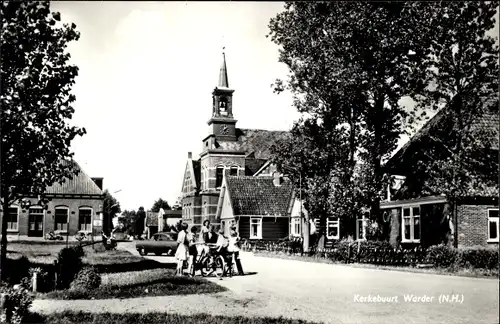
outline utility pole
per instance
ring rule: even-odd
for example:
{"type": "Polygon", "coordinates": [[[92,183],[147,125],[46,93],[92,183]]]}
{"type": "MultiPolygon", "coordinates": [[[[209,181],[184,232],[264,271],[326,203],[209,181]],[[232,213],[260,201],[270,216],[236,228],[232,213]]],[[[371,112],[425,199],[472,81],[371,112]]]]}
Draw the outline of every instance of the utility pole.
{"type": "Polygon", "coordinates": [[[302,224],[303,247],[304,252],[308,252],[309,250],[310,237],[309,228],[309,221],[308,216],[304,215],[303,212],[302,188],[302,168],[299,170],[295,168],[289,167],[282,167],[286,170],[291,171],[299,175],[299,188],[300,210],[300,217],[302,224]]]}

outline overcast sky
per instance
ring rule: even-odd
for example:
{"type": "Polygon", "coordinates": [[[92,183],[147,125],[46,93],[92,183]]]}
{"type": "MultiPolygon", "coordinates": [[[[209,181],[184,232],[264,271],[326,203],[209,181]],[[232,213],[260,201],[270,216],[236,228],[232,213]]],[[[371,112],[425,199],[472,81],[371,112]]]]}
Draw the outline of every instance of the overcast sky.
{"type": "Polygon", "coordinates": [[[77,99],[72,123],[86,128],[87,134],[73,141],[72,146],[76,160],[89,176],[104,177],[104,187],[114,192],[123,209],[151,208],[155,200],[161,197],[173,205],[180,193],[188,151],[192,151],[195,158],[200,153],[201,141],[208,133],[207,122],[211,115],[211,92],[217,84],[222,55],[222,46],[225,46],[230,87],[235,89],[233,110],[238,127],[287,131],[298,117],[289,94],[273,94],[271,85],[276,78],[286,78],[287,67],[278,62],[278,47],[267,38],[269,20],[283,9],[283,3],[270,2],[64,2],[52,2],[52,10],[61,12],[63,21],[74,22],[81,35],[80,40],[69,47],[73,63],[80,67],[73,93],[77,99]]]}

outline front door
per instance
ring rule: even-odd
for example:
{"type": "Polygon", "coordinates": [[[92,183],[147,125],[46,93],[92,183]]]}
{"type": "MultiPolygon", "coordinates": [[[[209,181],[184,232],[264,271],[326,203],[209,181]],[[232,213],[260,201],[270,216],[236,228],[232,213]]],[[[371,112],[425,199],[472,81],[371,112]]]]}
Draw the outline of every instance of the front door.
{"type": "Polygon", "coordinates": [[[43,209],[39,208],[30,208],[29,213],[28,236],[35,237],[43,237],[43,209]]]}

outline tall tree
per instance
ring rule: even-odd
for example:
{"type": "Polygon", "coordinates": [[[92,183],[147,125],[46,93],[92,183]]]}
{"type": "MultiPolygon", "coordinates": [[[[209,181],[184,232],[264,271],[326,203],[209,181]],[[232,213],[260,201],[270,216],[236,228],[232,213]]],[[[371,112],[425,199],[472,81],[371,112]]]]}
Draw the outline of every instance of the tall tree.
{"type": "Polygon", "coordinates": [[[107,230],[112,227],[112,220],[115,216],[121,212],[121,209],[120,204],[116,199],[116,198],[112,196],[110,192],[107,189],[103,191],[105,196],[103,206],[104,220],[104,224],[105,230],[107,230]]]}
{"type": "Polygon", "coordinates": [[[431,6],[418,2],[286,2],[284,11],[270,21],[270,40],[281,46],[279,60],[287,65],[292,75],[285,83],[279,79],[275,86],[278,91],[286,89],[293,93],[295,107],[315,124],[319,126],[318,130],[324,138],[337,137],[327,145],[322,144],[316,149],[327,154],[335,150],[334,165],[327,181],[331,195],[322,198],[324,204],[331,203],[329,213],[347,217],[355,217],[360,193],[377,216],[381,193],[386,183],[381,165],[395,148],[399,136],[406,131],[404,125],[413,123],[416,114],[402,106],[401,99],[424,91],[427,70],[424,63],[429,51],[433,33],[429,24],[435,17],[431,6]],[[355,180],[356,165],[360,163],[371,171],[363,174],[371,179],[355,180]]]}
{"type": "MultiPolygon", "coordinates": [[[[498,105],[499,47],[495,39],[487,34],[495,25],[495,17],[499,7],[499,2],[472,1],[474,2],[441,2],[436,8],[441,19],[435,21],[434,29],[440,37],[433,42],[431,55],[429,57],[429,70],[430,84],[423,96],[418,97],[419,105],[424,107],[429,106],[436,110],[440,109],[440,124],[433,132],[426,134],[427,145],[426,154],[414,168],[416,175],[410,178],[416,180],[431,193],[445,194],[453,206],[459,197],[484,194],[498,197],[498,105]]],[[[456,217],[456,208],[451,208],[452,215],[456,217]]]]}
{"type": "Polygon", "coordinates": [[[70,143],[75,137],[85,135],[85,129],[71,126],[67,123],[74,113],[72,106],[76,96],[69,94],[79,69],[69,63],[70,54],[66,52],[67,44],[80,38],[74,24],[60,24],[60,13],[50,13],[49,1],[26,2],[20,1],[3,1],[0,6],[1,12],[2,31],[0,35],[1,51],[1,92],[0,96],[1,142],[1,194],[3,211],[0,267],[4,267],[6,258],[7,234],[6,216],[9,205],[27,194],[41,195],[47,187],[74,175],[79,171],[74,163],[69,162],[74,154],[70,150],[70,143]]]}
{"type": "Polygon", "coordinates": [[[159,198],[159,199],[155,201],[151,209],[152,212],[159,212],[160,208],[162,208],[165,210],[170,210],[171,208],[167,201],[162,199],[163,198],[159,198]]]}
{"type": "Polygon", "coordinates": [[[119,220],[123,223],[124,227],[124,231],[128,233],[130,235],[135,235],[135,227],[137,216],[137,214],[135,210],[124,210],[119,218],[119,220]]]}

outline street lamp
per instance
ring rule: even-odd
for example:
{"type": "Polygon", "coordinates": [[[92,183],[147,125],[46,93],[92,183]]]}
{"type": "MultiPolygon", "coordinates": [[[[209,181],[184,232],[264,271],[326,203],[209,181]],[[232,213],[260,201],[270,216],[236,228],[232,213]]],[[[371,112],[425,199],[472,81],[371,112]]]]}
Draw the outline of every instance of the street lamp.
{"type": "MultiPolygon", "coordinates": [[[[117,203],[111,206],[107,206],[107,210],[106,208],[108,220],[107,221],[107,225],[110,229],[112,226],[112,218],[110,217],[111,209],[119,205],[119,203],[117,203]]],[[[115,194],[122,191],[122,189],[120,189],[113,192],[111,193],[114,194],[115,194]]]]}
{"type": "MultiPolygon", "coordinates": [[[[94,220],[92,220],[92,235],[91,240],[92,238],[92,244],[95,250],[94,239],[94,234],[95,236],[94,228],[95,230],[94,224],[94,220]]],[[[107,209],[108,213],[108,218],[111,208],[112,208],[118,205],[120,203],[117,203],[113,205],[108,207],[107,209]]],[[[102,214],[101,224],[101,228],[102,228],[104,216],[102,214]]],[[[112,193],[114,194],[119,192],[123,190],[121,189],[118,190],[112,193]]],[[[100,210],[101,214],[105,213],[104,212],[104,210],[100,210]]],[[[93,214],[92,217],[93,219],[93,214]]]]}
{"type": "Polygon", "coordinates": [[[309,248],[309,220],[305,216],[305,214],[303,218],[303,210],[302,205],[303,207],[302,194],[302,168],[299,169],[290,167],[283,166],[283,170],[291,171],[299,174],[299,189],[300,211],[300,219],[304,219],[303,234],[303,238],[304,240],[303,245],[304,251],[308,252],[309,248]]]}

